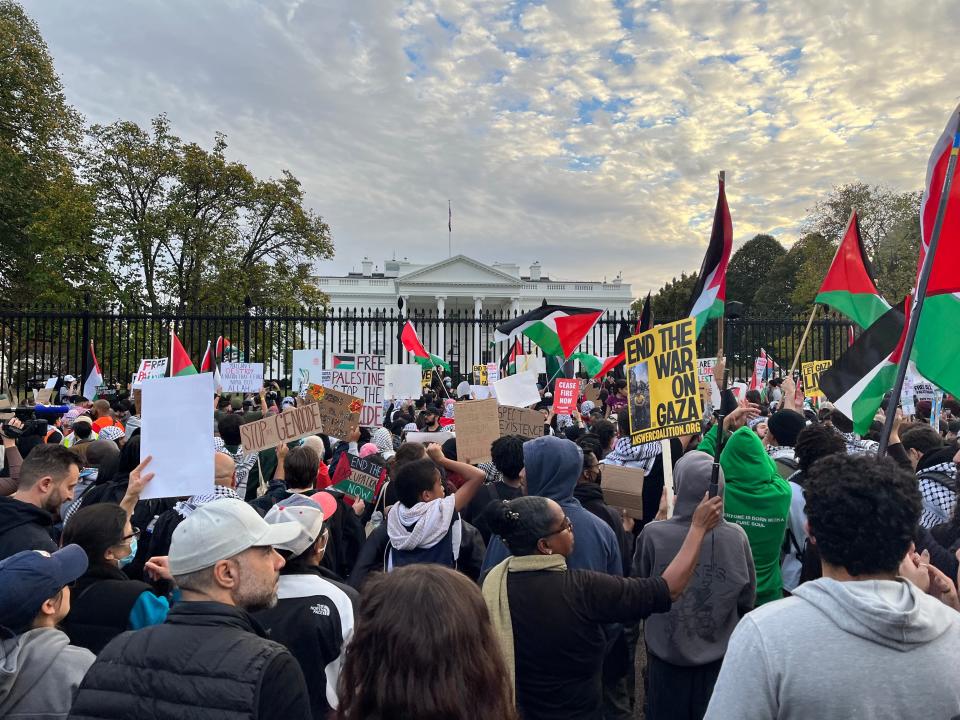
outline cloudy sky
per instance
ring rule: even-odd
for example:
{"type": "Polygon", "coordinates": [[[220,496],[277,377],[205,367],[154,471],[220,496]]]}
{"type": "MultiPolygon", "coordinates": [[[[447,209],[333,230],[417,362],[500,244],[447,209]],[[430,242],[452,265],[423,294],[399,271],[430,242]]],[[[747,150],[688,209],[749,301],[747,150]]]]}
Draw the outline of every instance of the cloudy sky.
{"type": "Polygon", "coordinates": [[[142,124],[164,111],[180,136],[210,145],[215,130],[227,133],[231,155],[265,177],[288,168],[305,183],[309,204],[331,224],[337,256],[317,269],[326,275],[347,272],[367,254],[379,264],[392,254],[422,263],[447,257],[447,199],[453,200],[453,249],[487,262],[542,263],[551,276],[567,280],[611,278],[620,270],[638,295],[701,263],[716,197],[716,170],[726,169],[736,245],[758,232],[772,232],[788,245],[795,240],[806,211],[834,185],[858,179],[902,189],[920,189],[929,153],[960,93],[954,48],[960,25],[956,0],[915,2],[855,0],[648,2],[637,0],[474,0],[340,0],[24,0],[49,45],[69,99],[92,123],[131,119],[142,124]]]}

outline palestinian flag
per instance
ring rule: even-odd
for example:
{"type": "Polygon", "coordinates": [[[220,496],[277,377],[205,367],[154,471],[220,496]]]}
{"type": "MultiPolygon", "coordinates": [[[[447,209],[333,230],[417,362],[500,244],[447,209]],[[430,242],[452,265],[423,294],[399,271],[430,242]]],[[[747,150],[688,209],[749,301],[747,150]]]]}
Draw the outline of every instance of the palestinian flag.
{"type": "Polygon", "coordinates": [[[356,355],[340,355],[334,354],[332,360],[332,368],[338,370],[352,370],[356,369],[356,355]]]}
{"type": "Polygon", "coordinates": [[[97,388],[103,384],[103,376],[97,359],[95,353],[92,339],[87,349],[86,366],[88,368],[87,375],[84,379],[82,392],[84,397],[90,400],[96,399],[97,395],[97,388]]]}
{"type": "Polygon", "coordinates": [[[577,352],[570,355],[570,360],[578,360],[580,363],[580,367],[584,372],[588,373],[591,379],[608,371],[614,367],[617,362],[623,362],[623,358],[618,356],[601,357],[585,352],[577,352]]]}
{"type": "Polygon", "coordinates": [[[909,298],[898,306],[890,309],[861,334],[854,344],[828,369],[819,375],[819,388],[833,403],[835,408],[852,420],[857,434],[864,435],[868,432],[877,410],[881,406],[885,394],[893,388],[904,341],[906,325],[905,317],[909,312],[909,298]]]}
{"type": "Polygon", "coordinates": [[[814,302],[825,305],[849,318],[862,328],[867,328],[891,307],[883,298],[876,286],[874,272],[864,249],[856,210],[851,213],[846,230],[814,302]]]}
{"type": "Polygon", "coordinates": [[[401,332],[401,341],[405,349],[412,353],[416,362],[426,369],[431,369],[435,367],[441,367],[450,373],[450,365],[440,357],[427,352],[419,338],[411,322],[407,320],[401,332]]]}
{"type": "Polygon", "coordinates": [[[710,241],[701,267],[691,300],[688,316],[696,318],[696,330],[697,338],[710,319],[723,317],[724,313],[726,273],[732,249],[732,222],[726,200],[724,176],[721,172],[719,179],[719,191],[710,241]]]}
{"type": "Polygon", "coordinates": [[[497,327],[494,336],[496,342],[508,341],[522,334],[541,348],[545,356],[569,357],[594,326],[604,312],[596,309],[552,305],[548,305],[545,300],[541,306],[497,327]]]}
{"type": "Polygon", "coordinates": [[[208,341],[208,345],[201,361],[200,372],[202,373],[211,371],[213,362],[211,355],[211,343],[212,342],[208,341]]]}
{"type": "MultiPolygon", "coordinates": [[[[960,364],[956,361],[960,352],[960,177],[956,164],[953,168],[951,186],[930,273],[911,357],[922,375],[953,396],[960,396],[960,364]]],[[[919,268],[922,264],[932,239],[935,221],[951,156],[956,162],[960,148],[960,106],[952,115],[929,160],[924,193],[921,204],[921,233],[922,239],[919,268]]]]}
{"type": "Polygon", "coordinates": [[[508,355],[506,366],[506,375],[515,375],[518,371],[518,362],[521,357],[525,355],[519,338],[515,338],[515,342],[508,355]]]}
{"type": "Polygon", "coordinates": [[[170,377],[198,374],[193,364],[188,354],[175,334],[171,324],[170,333],[171,342],[170,361],[170,377]]]}

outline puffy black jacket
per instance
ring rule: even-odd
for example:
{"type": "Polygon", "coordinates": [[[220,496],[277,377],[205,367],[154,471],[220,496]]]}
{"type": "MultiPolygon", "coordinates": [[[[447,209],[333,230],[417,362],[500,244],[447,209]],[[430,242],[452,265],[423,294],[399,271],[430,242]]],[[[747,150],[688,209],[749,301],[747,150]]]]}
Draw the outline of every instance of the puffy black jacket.
{"type": "Polygon", "coordinates": [[[181,720],[185,718],[254,718],[260,720],[311,720],[311,711],[303,675],[298,664],[286,648],[266,638],[263,628],[245,611],[221,602],[179,602],[171,611],[164,624],[121,634],[106,646],[84,678],[69,717],[105,720],[128,718],[149,718],[153,720],[181,720]]]}
{"type": "Polygon", "coordinates": [[[4,559],[24,550],[43,550],[51,552],[58,550],[57,545],[51,535],[53,527],[53,518],[49,512],[30,504],[3,495],[0,499],[0,560],[4,559]]]}

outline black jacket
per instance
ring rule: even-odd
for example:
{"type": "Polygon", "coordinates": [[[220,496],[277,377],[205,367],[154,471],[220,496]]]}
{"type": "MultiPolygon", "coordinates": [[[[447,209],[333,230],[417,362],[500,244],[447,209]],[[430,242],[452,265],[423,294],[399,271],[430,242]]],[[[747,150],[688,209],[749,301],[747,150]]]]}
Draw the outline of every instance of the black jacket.
{"type": "Polygon", "coordinates": [[[158,720],[181,720],[185,718],[254,718],[258,720],[311,720],[311,711],[304,678],[297,662],[285,647],[266,638],[265,631],[249,614],[239,608],[215,602],[180,602],[173,608],[164,624],[121,634],[107,645],[84,677],[69,717],[104,720],[135,718],[158,720]]]}
{"type": "Polygon", "coordinates": [[[54,523],[52,515],[43,509],[7,496],[1,496],[0,501],[0,560],[4,559],[24,550],[44,550],[50,552],[56,551],[58,547],[51,535],[54,523]]]}

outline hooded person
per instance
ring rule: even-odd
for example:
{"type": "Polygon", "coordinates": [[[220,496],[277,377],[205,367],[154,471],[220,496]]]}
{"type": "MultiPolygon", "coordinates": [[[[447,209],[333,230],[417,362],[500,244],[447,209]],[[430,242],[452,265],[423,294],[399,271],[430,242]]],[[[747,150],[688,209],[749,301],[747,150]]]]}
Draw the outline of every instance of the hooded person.
{"type": "MultiPolygon", "coordinates": [[[[577,543],[567,558],[569,568],[600,571],[615,575],[623,575],[622,559],[616,536],[607,524],[584,508],[574,497],[573,492],[583,468],[583,452],[574,442],[554,436],[544,436],[524,443],[523,448],[527,495],[545,497],[558,503],[576,528],[577,543]]],[[[482,568],[484,573],[511,555],[499,536],[491,536],[482,568]]]]}
{"type": "MultiPolygon", "coordinates": [[[[687,590],[673,605],[668,613],[652,616],[645,621],[644,630],[648,656],[647,719],[700,719],[706,710],[729,638],[740,619],[754,607],[756,579],[749,541],[741,526],[723,520],[712,532],[710,541],[701,546],[697,568],[687,590]]],[[[647,524],[640,535],[632,573],[637,577],[659,577],[678,553],[689,531],[694,512],[708,490],[712,474],[713,457],[699,451],[691,451],[683,456],[674,467],[675,508],[671,519],[647,524]]],[[[719,495],[724,495],[724,479],[722,469],[719,476],[719,495]]]]}
{"type": "MultiPolygon", "coordinates": [[[[789,483],[781,476],[773,459],[768,455],[756,433],[744,425],[729,435],[721,454],[720,463],[725,475],[724,511],[726,520],[738,524],[744,529],[749,540],[756,570],[757,606],[782,598],[781,549],[785,536],[792,494],[789,483]]],[[[750,410],[749,406],[741,406],[724,418],[724,433],[744,422],[750,410]]],[[[714,456],[718,429],[715,424],[704,437],[697,449],[714,456]]]]}
{"type": "Polygon", "coordinates": [[[922,508],[916,479],[889,460],[861,455],[834,454],[817,461],[808,471],[805,486],[806,508],[811,539],[819,549],[824,577],[798,585],[791,597],[763,606],[746,615],[734,631],[705,717],[710,720],[734,718],[778,718],[786,720],[805,718],[955,718],[960,708],[960,684],[949,680],[951,669],[960,664],[960,616],[951,579],[927,569],[912,553],[912,537],[922,508]]]}

